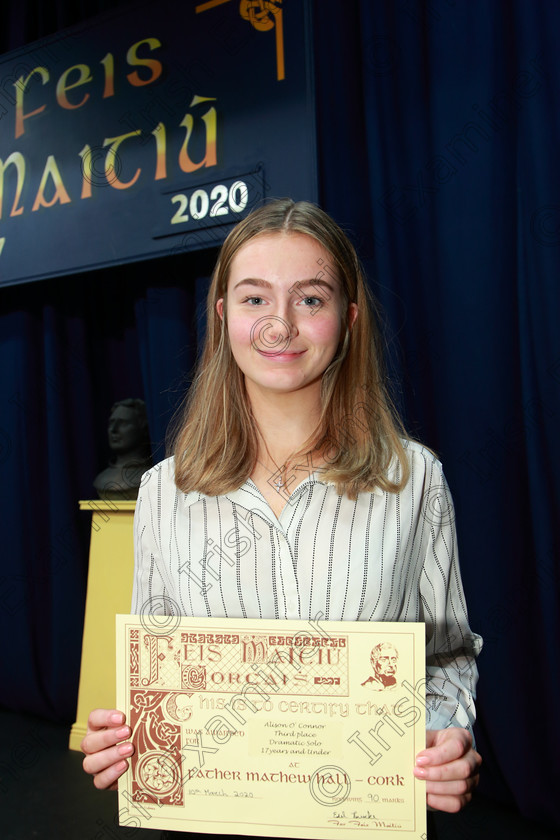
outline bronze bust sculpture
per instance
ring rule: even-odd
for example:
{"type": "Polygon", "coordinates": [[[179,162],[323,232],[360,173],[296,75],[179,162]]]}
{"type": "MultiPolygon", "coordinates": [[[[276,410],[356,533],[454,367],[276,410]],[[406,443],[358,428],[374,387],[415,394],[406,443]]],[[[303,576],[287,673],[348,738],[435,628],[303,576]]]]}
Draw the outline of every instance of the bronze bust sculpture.
{"type": "Polygon", "coordinates": [[[152,465],[149,434],[145,404],[143,400],[130,398],[117,402],[112,406],[108,424],[108,434],[109,444],[112,454],[108,467],[95,477],[94,486],[100,498],[114,500],[136,500],[142,474],[152,465]]]}

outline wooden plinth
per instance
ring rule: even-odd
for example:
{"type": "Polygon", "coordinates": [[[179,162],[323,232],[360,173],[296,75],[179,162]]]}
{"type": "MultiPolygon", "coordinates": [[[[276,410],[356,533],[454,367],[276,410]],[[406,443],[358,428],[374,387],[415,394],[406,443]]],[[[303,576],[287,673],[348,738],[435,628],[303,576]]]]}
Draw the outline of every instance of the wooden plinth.
{"type": "Polygon", "coordinates": [[[77,713],[77,718],[71,730],[69,742],[69,749],[79,750],[81,741],[87,730],[87,721],[90,711],[95,708],[114,708],[116,700],[115,614],[130,612],[133,574],[133,519],[136,501],[113,501],[92,500],[80,502],[80,510],[92,510],[92,523],[88,580],[77,713]]]}

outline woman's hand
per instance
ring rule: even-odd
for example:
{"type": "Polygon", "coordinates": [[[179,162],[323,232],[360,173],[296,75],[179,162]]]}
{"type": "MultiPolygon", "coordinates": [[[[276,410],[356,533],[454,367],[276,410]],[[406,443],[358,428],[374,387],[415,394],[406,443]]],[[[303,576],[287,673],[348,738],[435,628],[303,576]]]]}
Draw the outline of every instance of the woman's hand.
{"type": "Polygon", "coordinates": [[[481,756],[472,747],[472,738],[468,730],[460,728],[449,728],[441,730],[426,730],[427,748],[416,755],[415,777],[426,781],[427,805],[433,809],[450,812],[457,812],[471,800],[473,791],[479,781],[479,769],[482,762],[481,756]]]}
{"type": "Polygon", "coordinates": [[[131,742],[121,743],[131,735],[130,727],[125,724],[125,715],[117,710],[96,709],[89,714],[87,733],[81,743],[81,750],[86,754],[82,764],[85,771],[93,776],[94,785],[99,789],[117,789],[117,779],[126,771],[128,765],[126,759],[133,754],[134,748],[131,742]]]}

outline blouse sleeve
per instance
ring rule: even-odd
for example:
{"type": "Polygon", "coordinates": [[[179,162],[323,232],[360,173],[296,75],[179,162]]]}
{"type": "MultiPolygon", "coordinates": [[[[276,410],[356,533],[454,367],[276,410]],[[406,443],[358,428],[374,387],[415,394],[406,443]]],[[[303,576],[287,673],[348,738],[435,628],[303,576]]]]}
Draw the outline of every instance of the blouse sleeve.
{"type": "Polygon", "coordinates": [[[144,614],[165,615],[168,611],[167,607],[169,599],[161,572],[162,560],[160,529],[161,465],[157,465],[144,474],[141,481],[134,519],[134,574],[131,610],[132,614],[144,614]]]}
{"type": "Polygon", "coordinates": [[[440,729],[455,726],[472,729],[476,714],[474,702],[478,672],[475,659],[482,647],[482,638],[470,630],[459,566],[453,501],[446,480],[439,468],[432,472],[424,493],[422,514],[426,551],[420,586],[421,606],[426,627],[426,725],[428,729],[440,729]]]}

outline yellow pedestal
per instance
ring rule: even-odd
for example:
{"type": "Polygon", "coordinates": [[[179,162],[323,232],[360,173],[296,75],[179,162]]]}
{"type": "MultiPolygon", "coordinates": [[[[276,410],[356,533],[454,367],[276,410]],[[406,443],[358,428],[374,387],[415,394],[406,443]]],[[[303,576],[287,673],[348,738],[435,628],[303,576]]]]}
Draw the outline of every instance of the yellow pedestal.
{"type": "Polygon", "coordinates": [[[87,721],[90,711],[95,708],[114,708],[116,700],[115,614],[130,612],[133,574],[133,518],[136,501],[112,501],[93,500],[80,502],[80,509],[93,511],[88,579],[77,712],[77,719],[72,727],[69,742],[69,749],[79,750],[81,741],[87,730],[87,721]]]}

